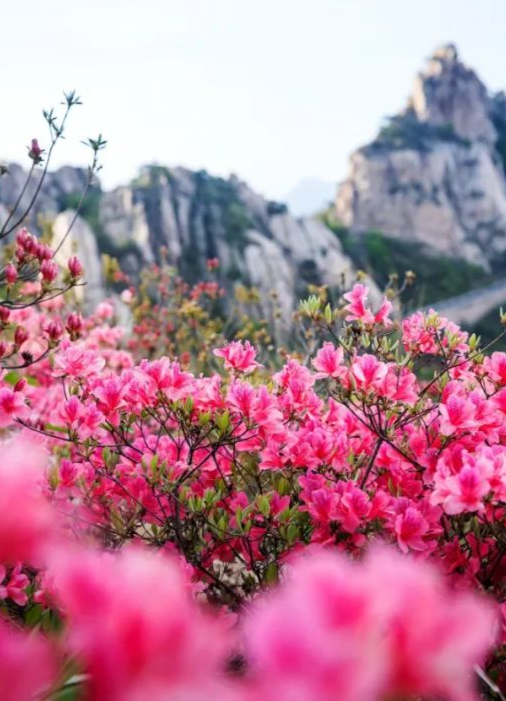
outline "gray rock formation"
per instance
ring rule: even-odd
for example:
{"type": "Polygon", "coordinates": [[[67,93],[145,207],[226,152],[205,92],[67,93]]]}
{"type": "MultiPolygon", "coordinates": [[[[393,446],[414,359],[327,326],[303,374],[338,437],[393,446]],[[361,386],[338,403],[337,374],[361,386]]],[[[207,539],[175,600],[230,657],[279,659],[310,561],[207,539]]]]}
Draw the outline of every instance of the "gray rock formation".
{"type": "Polygon", "coordinates": [[[193,172],[183,168],[168,169],[151,167],[145,169],[130,188],[119,188],[103,196],[100,206],[100,222],[112,248],[131,253],[134,245],[137,249],[136,259],[140,267],[159,260],[161,248],[167,249],[169,259],[189,281],[196,281],[206,276],[206,259],[219,258],[221,281],[230,289],[239,284],[253,285],[259,289],[261,302],[257,311],[258,315],[266,318],[283,334],[290,324],[291,316],[308,284],[324,284],[337,288],[352,281],[354,272],[351,262],[344,254],[337,238],[318,220],[293,218],[284,205],[267,201],[234,176],[227,180],[213,177],[204,172],[193,172]]]}
{"type": "Polygon", "coordinates": [[[487,90],[474,71],[460,62],[456,46],[449,44],[438,48],[427,62],[425,69],[416,76],[409,105],[420,121],[439,127],[451,126],[457,136],[474,141],[481,141],[490,146],[494,145],[498,135],[490,118],[491,106],[487,90]]]}
{"type": "Polygon", "coordinates": [[[351,158],[349,176],[339,189],[336,200],[337,218],[353,231],[379,230],[387,235],[423,242],[434,251],[461,257],[488,268],[503,257],[506,250],[506,183],[503,158],[506,153],[506,111],[504,95],[491,96],[474,72],[461,62],[454,45],[447,45],[437,50],[429,60],[425,69],[416,78],[412,94],[405,110],[386,124],[374,142],[356,151],[351,158]]]}
{"type": "MultiPolygon", "coordinates": [[[[59,253],[62,263],[75,251],[83,261],[88,282],[87,295],[93,302],[105,294],[101,277],[100,253],[108,253],[118,258],[124,270],[135,279],[146,268],[161,260],[162,249],[167,250],[169,259],[190,283],[207,278],[206,259],[219,258],[219,280],[231,294],[238,284],[258,287],[260,300],[254,313],[270,322],[278,338],[285,337],[291,327],[291,317],[301,297],[306,295],[308,284],[325,284],[337,290],[352,283],[355,273],[351,261],[343,252],[339,240],[325,225],[314,219],[297,219],[290,215],[285,205],[267,201],[234,176],[227,180],[181,168],[151,166],[143,169],[139,177],[129,185],[104,193],[97,185],[90,193],[72,232],[59,253]]],[[[64,236],[73,215],[73,210],[86,181],[86,172],[65,167],[49,175],[42,188],[30,225],[40,229],[42,218],[53,223],[54,240],[58,242],[64,236]]],[[[23,171],[17,166],[11,166],[9,175],[0,178],[0,206],[5,214],[12,205],[23,182],[23,171]]],[[[35,184],[29,188],[33,196],[35,184]]]]}
{"type": "MultiPolygon", "coordinates": [[[[77,204],[76,197],[84,189],[88,177],[86,169],[65,166],[55,171],[47,173],[42,186],[38,193],[40,181],[42,177],[42,166],[37,166],[27,186],[16,211],[17,215],[11,220],[12,224],[26,211],[33,199],[34,205],[29,216],[23,224],[35,227],[39,224],[39,218],[42,217],[47,220],[52,219],[71,204],[77,204]]],[[[9,164],[7,173],[0,178],[0,204],[2,208],[0,215],[0,226],[5,221],[5,217],[15,204],[27,178],[27,171],[17,164],[9,164]]]]}
{"type": "Polygon", "coordinates": [[[95,235],[88,223],[78,216],[74,222],[75,210],[66,210],[57,215],[52,225],[53,233],[52,245],[57,252],[55,258],[56,262],[64,268],[71,256],[77,255],[84,268],[84,276],[85,286],[76,288],[76,293],[91,309],[104,299],[105,293],[105,287],[103,282],[100,261],[100,256],[95,235]]]}

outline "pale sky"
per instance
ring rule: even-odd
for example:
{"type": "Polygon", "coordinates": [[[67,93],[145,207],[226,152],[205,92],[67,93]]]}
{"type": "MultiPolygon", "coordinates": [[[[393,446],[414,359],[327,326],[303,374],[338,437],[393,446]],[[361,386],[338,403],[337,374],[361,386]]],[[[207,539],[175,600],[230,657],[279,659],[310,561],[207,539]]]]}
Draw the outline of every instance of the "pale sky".
{"type": "Polygon", "coordinates": [[[303,177],[317,177],[336,182],[345,177],[349,153],[374,135],[383,117],[398,111],[406,101],[414,74],[438,43],[456,41],[463,59],[474,68],[493,91],[506,87],[506,0],[0,0],[1,101],[0,118],[0,159],[24,162],[28,141],[36,135],[44,146],[47,140],[40,109],[57,104],[62,89],[76,88],[83,98],[55,163],[85,163],[85,152],[78,140],[102,132],[109,143],[103,159],[102,181],[109,187],[132,179],[140,165],[150,162],[206,169],[220,176],[235,172],[265,196],[279,199],[303,177]]]}

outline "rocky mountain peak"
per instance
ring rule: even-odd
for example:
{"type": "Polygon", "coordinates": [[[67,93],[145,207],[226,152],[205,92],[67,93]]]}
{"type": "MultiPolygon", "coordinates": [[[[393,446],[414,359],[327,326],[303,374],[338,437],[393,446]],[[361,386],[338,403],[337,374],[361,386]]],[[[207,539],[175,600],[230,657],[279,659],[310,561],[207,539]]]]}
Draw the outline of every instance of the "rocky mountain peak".
{"type": "Polygon", "coordinates": [[[506,101],[503,94],[492,96],[473,70],[462,62],[454,44],[446,44],[434,52],[423,69],[415,78],[413,91],[407,107],[383,126],[375,140],[352,155],[349,176],[339,189],[336,201],[337,216],[341,222],[355,232],[375,230],[390,236],[421,242],[434,251],[461,257],[488,268],[506,259],[506,101]]]}
{"type": "Polygon", "coordinates": [[[458,50],[455,44],[451,42],[440,45],[440,46],[435,49],[431,57],[432,60],[438,60],[442,62],[455,63],[459,62],[459,57],[458,50]]]}
{"type": "Polygon", "coordinates": [[[480,140],[492,146],[497,138],[497,134],[491,119],[491,100],[484,85],[473,70],[460,61],[456,46],[450,43],[437,48],[428,60],[424,69],[415,78],[413,89],[409,104],[419,120],[440,127],[451,127],[460,138],[472,140],[480,140]]]}

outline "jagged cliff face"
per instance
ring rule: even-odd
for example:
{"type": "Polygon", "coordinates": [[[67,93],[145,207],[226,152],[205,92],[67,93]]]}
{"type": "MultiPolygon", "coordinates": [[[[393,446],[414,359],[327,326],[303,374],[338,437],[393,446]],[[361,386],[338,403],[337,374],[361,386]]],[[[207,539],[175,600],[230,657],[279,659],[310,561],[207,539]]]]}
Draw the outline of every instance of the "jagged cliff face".
{"type": "MultiPolygon", "coordinates": [[[[284,205],[267,201],[234,176],[227,180],[180,168],[146,167],[135,182],[107,193],[94,188],[60,256],[64,258],[74,250],[84,259],[89,284],[88,294],[94,301],[104,294],[100,271],[100,251],[117,256],[125,270],[135,277],[145,268],[160,260],[162,247],[167,249],[170,260],[188,281],[195,282],[205,277],[207,258],[219,258],[221,281],[231,293],[237,284],[257,286],[261,294],[256,314],[270,321],[279,338],[285,337],[291,325],[291,317],[309,284],[326,284],[335,289],[352,282],[354,269],[335,235],[320,222],[312,219],[294,219],[284,205]]],[[[41,214],[52,221],[55,240],[60,241],[73,215],[68,208],[76,205],[77,193],[85,183],[85,173],[67,168],[52,174],[42,188],[37,209],[32,224],[37,226],[41,214]]],[[[23,180],[21,171],[16,165],[0,182],[0,222],[14,202],[23,180]]]]}
{"type": "MultiPolygon", "coordinates": [[[[39,215],[50,220],[66,208],[73,195],[83,191],[87,181],[87,169],[65,166],[54,172],[48,173],[40,193],[36,196],[41,173],[40,168],[35,172],[24,193],[17,211],[21,213],[26,210],[35,196],[35,203],[29,221],[30,225],[36,223],[39,215]]],[[[18,164],[9,164],[8,173],[0,178],[0,222],[4,220],[7,212],[14,206],[25,183],[27,174],[25,170],[18,164]]]]}
{"type": "Polygon", "coordinates": [[[131,187],[118,189],[103,196],[100,206],[100,220],[105,237],[119,249],[135,244],[137,251],[129,250],[124,257],[127,266],[146,265],[159,259],[162,246],[168,250],[169,259],[177,266],[187,280],[196,281],[205,276],[206,259],[218,258],[223,283],[231,290],[236,284],[252,285],[259,289],[261,301],[257,314],[267,318],[276,326],[286,329],[290,324],[291,316],[308,284],[327,284],[332,287],[341,287],[344,278],[350,282],[354,273],[350,261],[343,253],[339,241],[322,223],[311,219],[296,220],[283,205],[267,201],[235,177],[226,180],[212,177],[204,172],[194,172],[181,168],[147,168],[131,187]],[[275,318],[275,309],[278,305],[281,313],[280,319],[275,318]]]}
{"type": "Polygon", "coordinates": [[[503,94],[492,97],[474,72],[461,63],[454,45],[449,45],[437,50],[429,60],[425,69],[416,77],[412,95],[406,109],[381,130],[376,140],[352,154],[349,176],[339,189],[336,204],[338,218],[353,231],[379,230],[388,235],[422,242],[437,252],[463,257],[486,268],[502,257],[506,249],[506,183],[503,160],[506,118],[505,99],[503,94]]]}

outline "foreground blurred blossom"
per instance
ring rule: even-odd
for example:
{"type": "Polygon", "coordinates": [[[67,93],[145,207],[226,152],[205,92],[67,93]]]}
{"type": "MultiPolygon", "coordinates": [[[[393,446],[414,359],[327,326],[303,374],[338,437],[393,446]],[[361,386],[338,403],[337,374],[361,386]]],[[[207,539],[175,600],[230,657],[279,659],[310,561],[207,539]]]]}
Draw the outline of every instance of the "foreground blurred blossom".
{"type": "Polygon", "coordinates": [[[92,552],[62,552],[55,557],[51,570],[54,575],[58,601],[66,615],[69,646],[91,676],[87,699],[95,701],[129,701],[149,698],[180,699],[203,698],[208,685],[212,686],[226,650],[221,628],[215,621],[208,619],[192,601],[178,566],[164,557],[133,549],[116,556],[92,552]]]}
{"type": "Polygon", "coordinates": [[[0,462],[0,564],[15,564],[19,561],[39,565],[43,564],[48,550],[56,536],[55,514],[42,493],[41,485],[47,457],[42,448],[31,441],[18,439],[1,444],[2,458],[0,462]]]}
{"type": "Polygon", "coordinates": [[[284,701],[304,701],[308,699],[351,701],[361,699],[369,701],[377,696],[377,690],[383,683],[384,652],[380,644],[380,628],[373,586],[360,570],[346,560],[329,555],[321,555],[301,560],[295,565],[286,583],[251,609],[245,623],[246,649],[252,663],[252,674],[257,686],[254,699],[274,698],[284,701]]]}
{"type": "Polygon", "coordinates": [[[472,701],[476,698],[473,665],[481,664],[494,642],[495,617],[490,606],[473,595],[448,590],[436,572],[426,563],[412,561],[387,550],[379,549],[358,565],[332,554],[313,555],[296,563],[284,586],[253,607],[246,621],[246,648],[252,662],[252,678],[256,686],[254,699],[273,698],[289,701],[315,700],[368,701],[417,696],[442,698],[451,701],[472,701]]]}
{"type": "Polygon", "coordinates": [[[449,589],[435,569],[426,563],[403,558],[397,554],[380,550],[373,553],[366,564],[364,574],[374,586],[385,633],[384,642],[387,658],[387,696],[417,695],[447,699],[453,701],[471,701],[478,698],[475,692],[476,682],[473,666],[483,663],[495,640],[497,633],[497,619],[492,605],[473,594],[449,589]]]}
{"type": "Polygon", "coordinates": [[[49,644],[43,639],[36,635],[18,631],[6,623],[0,620],[0,696],[3,701],[27,701],[42,698],[41,694],[50,686],[55,674],[56,668],[49,644]]]}

